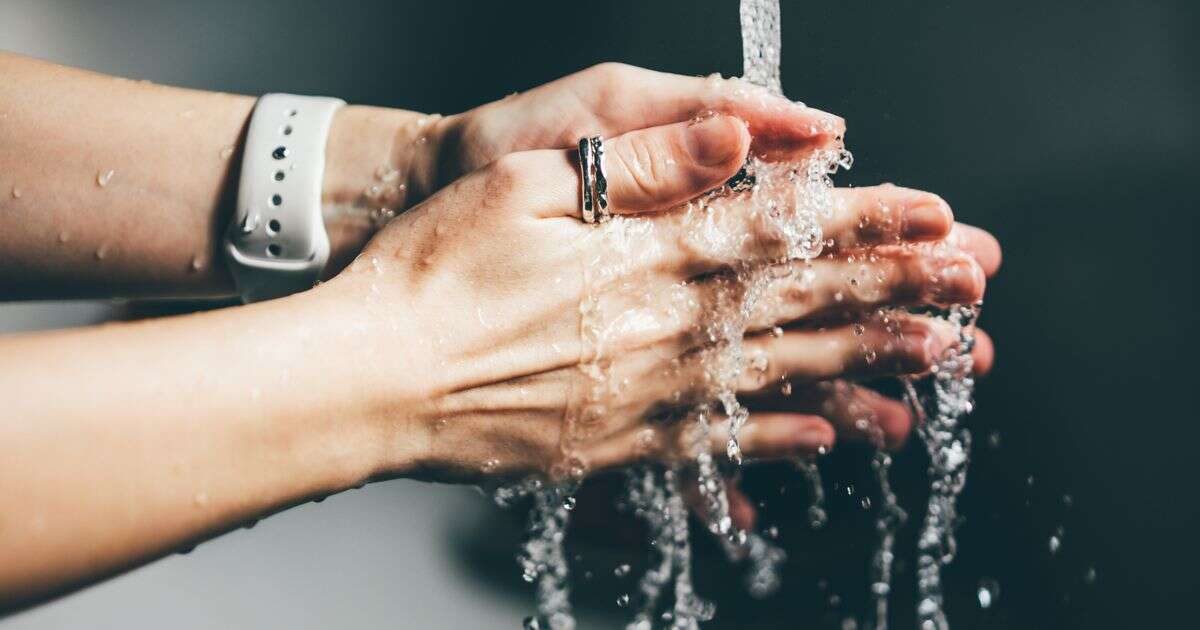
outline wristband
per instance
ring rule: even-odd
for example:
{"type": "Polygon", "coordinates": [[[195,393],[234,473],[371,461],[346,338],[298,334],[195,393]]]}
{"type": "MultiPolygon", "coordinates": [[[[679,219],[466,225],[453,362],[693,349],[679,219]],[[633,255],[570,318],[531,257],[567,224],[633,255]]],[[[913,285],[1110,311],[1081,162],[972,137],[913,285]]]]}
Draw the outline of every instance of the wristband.
{"type": "Polygon", "coordinates": [[[244,302],[256,302],[306,290],[315,285],[329,258],[330,245],[322,214],[321,193],[325,162],[325,147],[333,115],[345,102],[337,99],[274,93],[262,96],[255,106],[247,134],[238,187],[237,206],[225,239],[224,252],[239,294],[244,302]]]}

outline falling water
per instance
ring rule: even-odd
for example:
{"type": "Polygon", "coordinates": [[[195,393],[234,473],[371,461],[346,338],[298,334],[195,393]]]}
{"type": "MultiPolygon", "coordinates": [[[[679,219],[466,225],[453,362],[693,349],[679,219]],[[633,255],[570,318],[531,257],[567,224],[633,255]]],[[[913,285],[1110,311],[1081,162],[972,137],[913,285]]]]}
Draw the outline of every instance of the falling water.
{"type": "MultiPolygon", "coordinates": [[[[647,525],[654,558],[632,597],[622,594],[618,603],[635,611],[628,630],[647,630],[657,625],[691,630],[713,617],[715,607],[695,593],[692,583],[690,533],[682,483],[695,476],[705,527],[721,541],[730,559],[747,563],[747,586],[754,596],[765,596],[777,589],[784,552],[758,533],[741,531],[732,524],[723,477],[709,448],[711,425],[727,419],[731,430],[725,456],[736,465],[742,461],[739,432],[749,413],[736,397],[737,384],[747,369],[766,372],[766,357],[745,355],[742,341],[752,316],[772,306],[764,297],[781,274],[795,274],[796,265],[778,263],[810,260],[820,255],[825,243],[820,220],[831,215],[833,205],[831,173],[851,165],[851,154],[839,148],[818,151],[801,163],[771,163],[751,156],[738,183],[712,192],[681,207],[691,246],[740,260],[746,235],[733,227],[729,217],[749,213],[752,229],[773,233],[785,251],[756,251],[758,262],[738,264],[728,275],[712,280],[718,289],[697,332],[710,343],[703,353],[703,399],[676,420],[691,430],[691,461],[678,466],[640,465],[626,469],[625,506],[647,525]]],[[[547,479],[532,478],[494,491],[494,498],[504,506],[524,497],[532,500],[528,538],[519,557],[523,578],[537,586],[538,614],[525,620],[526,628],[572,630],[565,534],[574,505],[574,491],[588,470],[576,451],[589,439],[589,427],[598,426],[614,393],[605,339],[616,314],[605,311],[604,292],[638,286],[628,262],[652,240],[654,223],[641,218],[616,217],[593,230],[588,238],[602,239],[596,259],[583,261],[585,296],[579,307],[585,362],[580,368],[581,384],[564,417],[560,460],[547,479]]],[[[955,500],[965,478],[969,434],[959,421],[971,409],[970,349],[974,309],[952,309],[944,317],[960,330],[961,343],[940,358],[933,378],[906,384],[915,413],[926,418],[918,432],[930,455],[931,497],[919,544],[919,621],[923,630],[946,628],[939,571],[954,553],[955,500]]],[[[713,89],[747,96],[758,90],[781,95],[780,70],[781,37],[779,0],[742,0],[740,9],[744,60],[744,80],[711,79],[713,89]]],[[[874,555],[871,589],[876,630],[886,629],[896,530],[906,517],[889,485],[890,456],[880,448],[872,462],[881,494],[876,523],[879,544],[874,555]]],[[[823,485],[814,459],[794,462],[808,481],[812,503],[808,519],[814,528],[825,524],[823,485]]]]}
{"type": "Polygon", "coordinates": [[[924,522],[918,540],[918,622],[921,630],[941,630],[948,628],[941,578],[941,568],[952,561],[956,552],[955,529],[958,523],[957,498],[965,484],[972,436],[962,421],[973,408],[972,348],[974,343],[974,323],[979,313],[979,306],[958,306],[941,316],[955,328],[960,343],[947,349],[936,363],[933,376],[919,383],[905,380],[908,402],[918,413],[918,433],[926,448],[929,459],[930,493],[924,522]]]}

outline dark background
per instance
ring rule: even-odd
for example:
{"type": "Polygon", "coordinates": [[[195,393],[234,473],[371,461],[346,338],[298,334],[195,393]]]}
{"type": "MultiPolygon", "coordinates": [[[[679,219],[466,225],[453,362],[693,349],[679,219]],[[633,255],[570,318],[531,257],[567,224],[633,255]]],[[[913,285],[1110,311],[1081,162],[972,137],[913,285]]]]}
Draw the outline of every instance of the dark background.
{"type": "MultiPolygon", "coordinates": [[[[856,167],[837,182],[858,185],[887,181],[935,191],[950,201],[960,219],[992,230],[1004,246],[1005,264],[989,288],[982,324],[997,340],[997,368],[978,388],[978,410],[971,421],[979,440],[962,506],[961,555],[946,572],[951,620],[960,628],[1128,628],[1194,624],[1197,589],[1197,415],[1194,410],[1196,193],[1200,60],[1200,17],[1194,3],[1136,2],[1114,3],[977,2],[967,3],[802,2],[783,0],[783,83],[788,96],[846,117],[856,167]],[[984,577],[1000,584],[998,604],[981,612],[975,590],[984,577]],[[1062,526],[1062,550],[1051,555],[1047,540],[1062,526]],[[1091,567],[1098,577],[1090,586],[1083,577],[1091,567]]],[[[351,101],[450,114],[609,59],[683,74],[741,73],[737,0],[674,2],[225,2],[56,2],[52,27],[68,48],[78,32],[105,41],[105,54],[92,59],[64,54],[63,61],[135,78],[252,94],[273,91],[336,95],[351,101]]],[[[871,517],[857,503],[874,492],[864,452],[845,448],[826,462],[827,491],[836,497],[828,531],[811,534],[791,518],[790,506],[804,505],[803,486],[781,471],[758,471],[751,480],[769,521],[779,523],[792,555],[782,596],[755,605],[736,593],[729,570],[708,552],[698,560],[700,592],[718,599],[717,627],[841,627],[843,616],[863,614],[871,517]]],[[[503,590],[523,588],[511,563],[515,518],[488,511],[452,537],[470,574],[503,590]]],[[[895,628],[913,625],[912,529],[923,505],[923,457],[916,447],[900,454],[894,475],[903,503],[914,513],[899,549],[902,562],[892,596],[895,628]]],[[[610,574],[616,558],[604,539],[580,531],[578,573],[610,574]]],[[[581,585],[580,602],[614,609],[619,586],[600,579],[581,585]]],[[[37,54],[38,42],[0,43],[37,54]]]]}

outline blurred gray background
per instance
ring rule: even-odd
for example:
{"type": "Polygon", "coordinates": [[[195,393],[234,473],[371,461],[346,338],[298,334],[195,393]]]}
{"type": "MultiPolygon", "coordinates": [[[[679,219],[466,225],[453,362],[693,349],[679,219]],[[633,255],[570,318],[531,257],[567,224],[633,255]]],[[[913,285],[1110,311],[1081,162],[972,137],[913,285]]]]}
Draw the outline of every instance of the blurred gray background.
{"type": "MultiPolygon", "coordinates": [[[[847,117],[856,166],[839,184],[893,182],[938,191],[962,219],[993,231],[1005,246],[1005,267],[990,287],[982,325],[998,340],[998,367],[980,387],[973,425],[981,438],[963,503],[960,557],[946,573],[951,618],[957,628],[1120,628],[1194,625],[1197,595],[1196,419],[1193,378],[1197,353],[1195,258],[1200,29],[1196,2],[819,3],[784,0],[784,86],[789,96],[847,117]],[[984,578],[1001,584],[997,605],[980,611],[974,592],[984,578]],[[1063,550],[1050,554],[1047,539],[1062,527],[1063,550]]],[[[740,73],[737,0],[670,2],[246,2],[0,0],[0,48],[131,78],[251,94],[273,91],[336,95],[350,101],[450,114],[609,59],[685,74],[740,73]]],[[[2,628],[514,628],[533,604],[512,563],[522,516],[497,510],[472,491],[396,480],[299,507],[95,587],[1,621],[2,628]]],[[[699,589],[721,605],[713,627],[839,627],[865,608],[871,519],[855,495],[871,493],[865,452],[841,448],[825,463],[833,526],[810,533],[799,522],[804,490],[786,470],[756,470],[747,475],[768,523],[779,525],[791,555],[781,596],[756,604],[741,594],[732,570],[702,541],[698,547],[699,589]]],[[[585,627],[616,627],[623,615],[613,601],[624,585],[602,580],[630,548],[602,531],[626,518],[595,506],[572,536],[585,627]]],[[[99,303],[0,305],[0,331],[89,324],[125,314],[128,307],[99,303]]],[[[902,533],[893,603],[894,628],[913,626],[912,522],[902,533]]],[[[923,456],[913,445],[898,457],[894,481],[905,506],[918,512],[924,499],[923,456]]],[[[608,481],[599,481],[581,506],[607,504],[608,481]]]]}

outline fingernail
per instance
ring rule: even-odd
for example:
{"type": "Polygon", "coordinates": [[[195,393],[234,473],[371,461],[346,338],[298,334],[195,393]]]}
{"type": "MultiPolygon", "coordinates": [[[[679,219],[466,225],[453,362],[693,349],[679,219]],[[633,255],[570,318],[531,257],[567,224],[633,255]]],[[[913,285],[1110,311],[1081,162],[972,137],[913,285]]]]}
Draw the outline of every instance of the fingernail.
{"type": "Polygon", "coordinates": [[[729,116],[717,115],[687,127],[687,149],[692,158],[698,163],[705,166],[718,166],[729,162],[738,157],[742,147],[741,137],[744,125],[741,121],[729,116]]]}
{"type": "Polygon", "coordinates": [[[953,223],[951,214],[947,206],[939,200],[920,203],[906,208],[902,211],[902,236],[907,239],[928,240],[945,237],[953,223]]]}
{"type": "Polygon", "coordinates": [[[832,450],[834,441],[834,437],[831,430],[826,426],[816,425],[801,428],[798,432],[797,437],[802,450],[822,455],[826,454],[832,450]]]}
{"type": "Polygon", "coordinates": [[[934,297],[940,304],[948,304],[978,301],[981,287],[985,281],[981,269],[973,260],[957,258],[944,263],[936,274],[936,282],[934,288],[934,297]]]}
{"type": "Polygon", "coordinates": [[[808,111],[816,114],[819,120],[819,127],[816,133],[824,133],[838,137],[844,136],[846,126],[845,119],[840,116],[818,109],[805,107],[808,111]]]}

